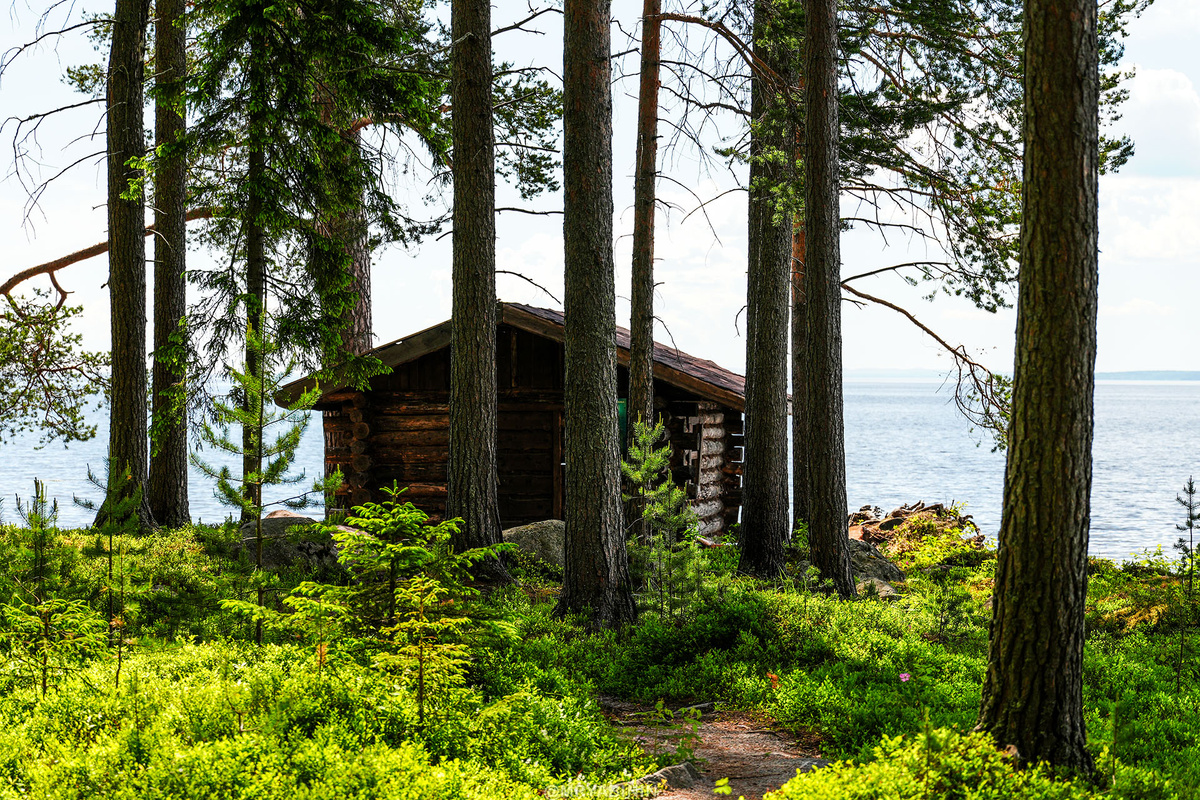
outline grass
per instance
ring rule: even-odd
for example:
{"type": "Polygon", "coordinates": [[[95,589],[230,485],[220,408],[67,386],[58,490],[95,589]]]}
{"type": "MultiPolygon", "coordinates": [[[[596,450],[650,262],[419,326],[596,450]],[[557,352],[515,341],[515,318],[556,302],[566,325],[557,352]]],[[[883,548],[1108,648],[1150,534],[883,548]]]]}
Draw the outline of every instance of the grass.
{"type": "MultiPolygon", "coordinates": [[[[117,542],[126,582],[125,653],[118,682],[112,649],[101,647],[58,670],[46,697],[7,657],[0,669],[0,799],[89,797],[522,798],[609,785],[652,770],[672,757],[649,758],[609,728],[594,698],[601,693],[651,703],[708,701],[758,711],[844,763],[788,784],[787,798],[1030,797],[1194,798],[1200,795],[1200,636],[1180,578],[1162,558],[1126,565],[1091,563],[1084,697],[1090,743],[1102,779],[1088,787],[1047,772],[1020,772],[969,731],[975,721],[986,657],[993,554],[932,526],[903,532],[903,559],[910,572],[900,601],[863,600],[849,604],[795,588],[734,577],[728,550],[695,555],[711,580],[688,589],[670,620],[649,612],[626,631],[593,633],[552,615],[557,574],[525,559],[518,568],[526,587],[502,589],[460,611],[490,622],[468,635],[465,675],[441,690],[430,719],[418,721],[412,670],[389,662],[373,662],[336,635],[320,645],[287,628],[270,629],[264,647],[252,646],[246,621],[221,609],[220,601],[252,596],[251,565],[230,555],[238,533],[230,528],[191,527],[117,542]],[[1186,658],[1178,692],[1176,670],[1181,634],[1186,658]]],[[[62,532],[51,560],[50,592],[105,612],[108,588],[106,544],[89,531],[62,532]]],[[[0,605],[25,591],[31,559],[27,531],[0,527],[0,605]]],[[[272,577],[274,604],[300,581],[322,578],[299,569],[272,577]]],[[[7,655],[19,644],[9,638],[0,646],[7,655]]]]}

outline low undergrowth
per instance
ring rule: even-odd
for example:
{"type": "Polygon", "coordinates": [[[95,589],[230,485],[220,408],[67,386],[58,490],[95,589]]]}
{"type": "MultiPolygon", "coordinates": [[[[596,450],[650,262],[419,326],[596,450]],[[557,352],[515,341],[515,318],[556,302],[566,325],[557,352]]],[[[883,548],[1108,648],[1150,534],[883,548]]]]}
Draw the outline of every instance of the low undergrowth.
{"type": "MultiPolygon", "coordinates": [[[[594,698],[599,694],[679,705],[709,700],[762,713],[843,763],[789,783],[780,796],[789,798],[1032,797],[1194,798],[1200,795],[1200,641],[1196,614],[1176,565],[1152,556],[1127,565],[1092,563],[1084,673],[1086,722],[1101,784],[1088,786],[1038,771],[1020,771],[970,730],[975,721],[986,658],[994,554],[969,541],[962,548],[941,531],[903,533],[908,577],[896,602],[868,599],[845,604],[790,580],[770,585],[737,576],[733,549],[689,550],[688,567],[709,577],[679,584],[681,595],[623,631],[588,632],[577,620],[554,618],[555,575],[543,566],[512,560],[527,584],[495,591],[484,600],[436,595],[424,612],[392,610],[372,626],[324,627],[345,592],[304,569],[272,576],[264,646],[252,646],[245,602],[252,597],[253,569],[232,555],[236,530],[195,527],[139,538],[115,537],[123,601],[118,650],[111,641],[57,651],[61,664],[40,682],[12,656],[30,643],[0,636],[0,798],[164,797],[519,798],[610,786],[677,758],[650,758],[609,728],[594,698]],[[436,694],[422,714],[414,653],[427,651],[457,664],[425,689],[436,694]],[[437,626],[437,620],[463,618],[480,624],[437,626]],[[306,624],[289,624],[304,609],[306,624]]],[[[0,606],[27,596],[37,569],[44,593],[104,616],[114,583],[108,574],[108,543],[89,531],[61,534],[39,562],[26,529],[0,528],[0,606]]],[[[396,597],[414,603],[422,584],[414,583],[396,597]]]]}

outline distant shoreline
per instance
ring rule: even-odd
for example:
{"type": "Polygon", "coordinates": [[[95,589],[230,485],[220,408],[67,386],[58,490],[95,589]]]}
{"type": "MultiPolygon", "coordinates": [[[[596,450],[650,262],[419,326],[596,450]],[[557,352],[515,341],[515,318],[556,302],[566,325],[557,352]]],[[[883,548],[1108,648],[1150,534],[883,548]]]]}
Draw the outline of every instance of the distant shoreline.
{"type": "MultiPolygon", "coordinates": [[[[857,381],[870,380],[901,380],[905,379],[926,380],[943,380],[947,378],[947,372],[930,369],[849,369],[844,372],[844,379],[857,381]]],[[[1168,370],[1147,370],[1141,371],[1097,372],[1095,378],[1099,381],[1161,381],[1184,382],[1200,381],[1200,371],[1168,370]]]]}

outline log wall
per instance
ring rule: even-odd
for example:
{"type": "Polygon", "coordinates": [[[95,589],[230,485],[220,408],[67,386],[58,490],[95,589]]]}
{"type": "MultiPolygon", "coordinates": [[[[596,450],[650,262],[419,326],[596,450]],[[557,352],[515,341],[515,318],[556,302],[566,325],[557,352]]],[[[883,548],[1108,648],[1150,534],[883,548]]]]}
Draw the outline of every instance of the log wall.
{"type": "MultiPolygon", "coordinates": [[[[338,509],[387,498],[379,489],[395,482],[408,490],[404,497],[437,519],[445,513],[449,431],[449,348],[443,348],[394,369],[391,374],[375,377],[368,392],[343,391],[323,397],[326,475],[340,469],[344,478],[332,505],[338,509]]],[[[497,342],[499,510],[503,527],[564,516],[563,356],[561,343],[502,325],[497,342]]],[[[672,470],[675,481],[686,486],[692,503],[701,519],[701,535],[716,536],[736,520],[740,501],[740,466],[730,459],[735,448],[740,462],[741,413],[694,397],[675,387],[663,385],[655,402],[667,425],[673,452],[672,470]]]]}

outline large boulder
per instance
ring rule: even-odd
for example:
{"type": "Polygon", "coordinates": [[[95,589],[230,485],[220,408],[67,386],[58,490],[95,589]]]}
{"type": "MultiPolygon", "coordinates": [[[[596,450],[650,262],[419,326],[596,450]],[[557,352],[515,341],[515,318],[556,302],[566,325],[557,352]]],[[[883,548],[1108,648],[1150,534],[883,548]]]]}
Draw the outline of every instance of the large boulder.
{"type": "Polygon", "coordinates": [[[866,578],[857,581],[856,588],[860,597],[875,597],[882,600],[892,601],[900,599],[900,593],[890,584],[877,578],[866,578]]]}
{"type": "Polygon", "coordinates": [[[565,564],[565,524],[563,520],[552,519],[507,529],[502,532],[504,542],[517,545],[520,549],[530,553],[548,564],[562,568],[565,564]]]}
{"type": "MultiPolygon", "coordinates": [[[[263,553],[262,567],[269,569],[279,569],[299,563],[314,568],[331,568],[337,566],[338,548],[330,535],[316,531],[317,520],[282,508],[262,517],[263,553]]],[[[257,532],[255,523],[251,522],[241,526],[242,541],[235,551],[244,550],[248,559],[253,562],[256,558],[257,544],[257,532]]]]}
{"type": "Polygon", "coordinates": [[[892,583],[906,579],[904,573],[884,556],[875,545],[869,542],[851,538],[849,541],[852,570],[856,580],[875,579],[885,583],[892,583]]]}

